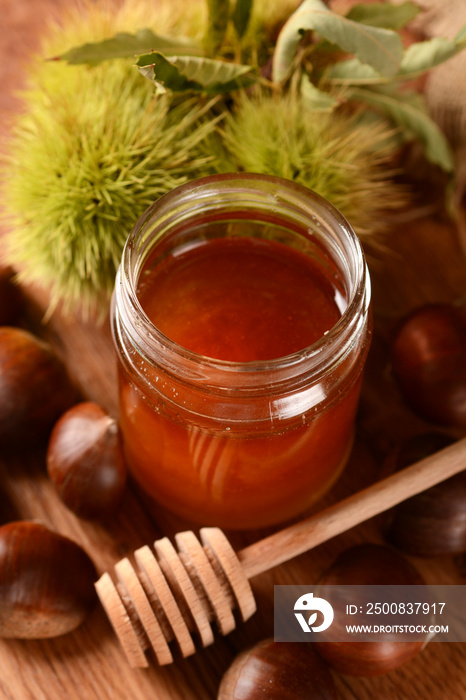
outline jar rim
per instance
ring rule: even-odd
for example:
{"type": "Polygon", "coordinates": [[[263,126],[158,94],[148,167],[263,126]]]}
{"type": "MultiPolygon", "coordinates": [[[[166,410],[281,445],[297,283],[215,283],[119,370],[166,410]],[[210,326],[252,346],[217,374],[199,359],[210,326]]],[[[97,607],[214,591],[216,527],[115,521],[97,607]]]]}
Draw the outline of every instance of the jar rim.
{"type": "Polygon", "coordinates": [[[293,181],[270,175],[254,173],[223,173],[191,180],[163,195],[146,210],[135,224],[126,241],[116,279],[112,305],[114,315],[118,312],[119,320],[131,337],[133,347],[149,361],[163,354],[163,362],[167,369],[174,368],[182,358],[185,373],[190,379],[203,378],[202,367],[209,367],[209,378],[213,379],[232,374],[243,376],[248,387],[262,383],[265,373],[270,381],[270,373],[293,372],[304,363],[308,371],[312,368],[313,372],[324,371],[326,366],[335,363],[335,349],[343,357],[347,354],[361,325],[360,320],[361,315],[365,318],[370,304],[370,280],[362,247],[350,224],[336,207],[315,192],[293,181]],[[148,317],[139,300],[137,292],[138,273],[137,258],[139,251],[137,244],[156,217],[164,215],[169,223],[177,218],[171,213],[174,202],[188,204],[194,201],[199,202],[215,192],[218,187],[228,184],[234,196],[256,188],[277,189],[278,195],[275,205],[287,202],[289,206],[305,212],[307,207],[326,221],[330,221],[343,232],[349,253],[353,256],[352,265],[354,269],[351,290],[346,306],[338,320],[326,334],[309,346],[285,356],[270,359],[240,362],[214,358],[200,354],[186,348],[162,333],[148,317]]]}

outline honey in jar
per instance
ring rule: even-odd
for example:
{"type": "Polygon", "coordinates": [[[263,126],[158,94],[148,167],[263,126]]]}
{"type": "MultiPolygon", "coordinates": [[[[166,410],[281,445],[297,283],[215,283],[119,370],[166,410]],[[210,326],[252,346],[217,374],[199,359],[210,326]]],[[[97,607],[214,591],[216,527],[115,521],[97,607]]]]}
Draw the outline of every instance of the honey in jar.
{"type": "Polygon", "coordinates": [[[361,248],[347,221],[326,201],[306,189],[279,178],[257,175],[233,174],[195,180],[162,197],[142,217],[128,239],[116,283],[113,307],[113,331],[119,362],[121,426],[127,460],[133,477],[156,502],[192,522],[229,528],[261,527],[284,521],[304,511],[331,487],[344,466],[351,448],[362,373],[370,333],[368,276],[361,248]]]}

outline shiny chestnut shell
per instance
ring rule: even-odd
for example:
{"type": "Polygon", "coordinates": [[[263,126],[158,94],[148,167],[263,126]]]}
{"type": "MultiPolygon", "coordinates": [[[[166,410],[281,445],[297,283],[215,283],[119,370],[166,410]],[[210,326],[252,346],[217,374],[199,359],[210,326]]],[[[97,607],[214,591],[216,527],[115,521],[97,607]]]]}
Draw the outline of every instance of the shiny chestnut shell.
{"type": "MultiPolygon", "coordinates": [[[[367,586],[418,586],[424,589],[424,581],[415,567],[406,559],[391,548],[374,544],[363,544],[344,551],[322,577],[318,584],[322,586],[340,586],[344,585],[367,586]]],[[[427,636],[421,640],[417,639],[410,641],[394,641],[390,639],[371,642],[323,641],[317,640],[313,645],[318,653],[338,672],[354,676],[374,676],[386,673],[397,668],[418,654],[427,641],[427,636]]],[[[352,619],[352,624],[358,624],[358,619],[352,619]]],[[[430,622],[424,618],[422,624],[430,622]]],[[[346,619],[343,614],[340,619],[346,619]]]]}
{"type": "Polygon", "coordinates": [[[416,309],[403,322],[397,332],[392,345],[392,363],[393,375],[404,399],[415,413],[426,420],[435,423],[453,427],[466,427],[466,321],[464,316],[459,310],[448,304],[430,304],[416,309]]]}
{"type": "Polygon", "coordinates": [[[48,345],[27,331],[11,327],[0,327],[0,445],[22,447],[47,437],[54,423],[64,410],[74,403],[76,394],[63,364],[48,345]]]}
{"type": "Polygon", "coordinates": [[[327,665],[314,651],[311,644],[303,643],[273,642],[273,639],[266,639],[238,655],[222,679],[217,698],[223,700],[336,700],[337,696],[333,678],[327,665]]]}
{"type": "Polygon", "coordinates": [[[47,470],[58,494],[67,507],[80,517],[90,519],[103,519],[113,513],[120,503],[126,484],[126,465],[123,455],[120,434],[118,424],[100,406],[93,402],[82,402],[74,406],[62,415],[52,430],[47,451],[47,470]]]}
{"type": "MultiPolygon", "coordinates": [[[[466,470],[401,503],[394,509],[391,521],[386,533],[387,539],[398,548],[411,555],[421,557],[431,557],[460,554],[466,551],[466,470]]],[[[431,432],[414,435],[402,443],[389,458],[395,470],[404,468],[452,444],[453,439],[442,433],[431,432]]]]}
{"type": "Polygon", "coordinates": [[[59,636],[75,629],[84,621],[96,602],[94,583],[97,571],[87,553],[75,542],[52,531],[39,523],[19,521],[0,526],[0,637],[23,639],[35,639],[59,636]]]}

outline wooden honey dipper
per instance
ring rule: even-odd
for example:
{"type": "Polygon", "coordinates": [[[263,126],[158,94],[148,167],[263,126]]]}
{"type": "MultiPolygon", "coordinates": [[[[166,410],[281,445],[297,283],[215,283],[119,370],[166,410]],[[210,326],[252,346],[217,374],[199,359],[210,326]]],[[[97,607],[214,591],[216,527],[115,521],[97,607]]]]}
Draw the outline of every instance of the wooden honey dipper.
{"type": "Polygon", "coordinates": [[[195,653],[193,633],[199,638],[203,646],[211,645],[215,639],[211,624],[214,620],[221,634],[229,634],[236,626],[233,610],[238,609],[244,622],[255,612],[256,606],[249,579],[293,558],[342,533],[380,513],[466,469],[466,437],[452,445],[315,514],[235,553],[227,538],[220,529],[213,527],[200,529],[200,541],[192,531],[175,534],[178,553],[167,537],[156,541],[152,548],[146,545],[134,552],[134,563],[125,557],[115,565],[116,584],[108,573],[104,573],[95,585],[99,597],[132,667],[147,667],[149,663],[144,651],[152,649],[159,664],[163,666],[174,661],[169,644],[175,640],[184,658],[195,653]]]}

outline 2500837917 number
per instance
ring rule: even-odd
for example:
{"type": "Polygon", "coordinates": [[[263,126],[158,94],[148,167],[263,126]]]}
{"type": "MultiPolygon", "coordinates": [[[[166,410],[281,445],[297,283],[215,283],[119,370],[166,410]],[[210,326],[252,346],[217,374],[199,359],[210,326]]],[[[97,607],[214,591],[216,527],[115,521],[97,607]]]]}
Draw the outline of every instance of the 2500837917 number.
{"type": "Polygon", "coordinates": [[[387,602],[383,603],[367,603],[366,608],[366,614],[382,615],[395,614],[417,615],[418,614],[437,614],[441,615],[445,607],[445,603],[441,603],[435,602],[431,603],[425,602],[387,602]]]}

